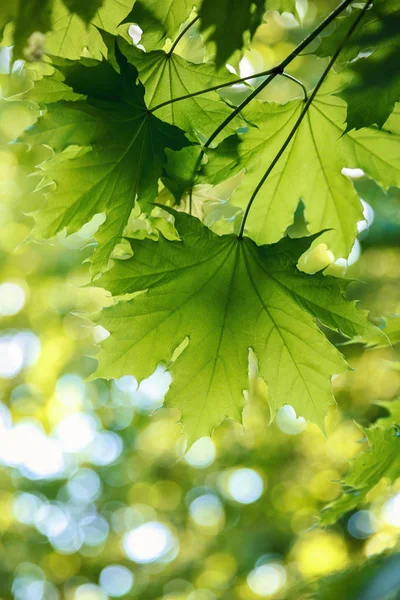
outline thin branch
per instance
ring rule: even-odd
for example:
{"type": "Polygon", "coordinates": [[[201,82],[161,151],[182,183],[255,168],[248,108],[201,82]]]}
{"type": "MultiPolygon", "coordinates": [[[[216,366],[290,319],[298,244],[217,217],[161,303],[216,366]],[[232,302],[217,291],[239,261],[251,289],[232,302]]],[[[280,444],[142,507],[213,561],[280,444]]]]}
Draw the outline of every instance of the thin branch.
{"type": "Polygon", "coordinates": [[[346,35],[332,56],[328,64],[297,120],[285,141],[270,165],[257,185],[248,203],[244,213],[238,237],[238,239],[243,239],[245,225],[248,215],[253,203],[261,188],[295,135],[299,127],[307,113],[318,92],[341,52],[371,4],[372,0],[367,1],[360,13],[349,29],[346,35]]]}
{"type": "Polygon", "coordinates": [[[303,92],[304,100],[306,103],[308,100],[308,96],[307,91],[304,85],[300,80],[295,77],[291,75],[286,72],[282,72],[281,75],[292,81],[301,87],[303,92]]]}
{"type": "Polygon", "coordinates": [[[278,75],[283,73],[285,68],[336,18],[340,14],[351,4],[355,1],[353,0],[343,0],[336,9],[335,9],[301,42],[275,69],[274,73],[257,87],[223,122],[214,132],[207,141],[204,146],[204,148],[208,148],[219,134],[241,111],[247,105],[278,75]]]}
{"type": "Polygon", "coordinates": [[[198,14],[180,33],[175,40],[170,49],[167,55],[169,57],[171,56],[175,49],[178,44],[187,31],[199,20],[200,16],[198,14]]]}
{"type": "Polygon", "coordinates": [[[174,103],[201,95],[209,92],[216,91],[223,88],[230,87],[237,84],[243,83],[251,79],[256,79],[260,77],[269,75],[276,72],[280,73],[280,67],[273,67],[273,68],[257,73],[250,75],[234,80],[220,84],[195,92],[185,95],[170,99],[152,108],[149,112],[153,113],[155,111],[163,107],[174,103]]]}
{"type": "Polygon", "coordinates": [[[194,167],[192,187],[194,183],[195,176],[200,166],[206,150],[231,121],[277,76],[283,73],[285,68],[339,15],[355,0],[343,0],[306,38],[275,68],[273,73],[263,82],[239,105],[232,112],[216,129],[207,140],[204,145],[194,167]]]}

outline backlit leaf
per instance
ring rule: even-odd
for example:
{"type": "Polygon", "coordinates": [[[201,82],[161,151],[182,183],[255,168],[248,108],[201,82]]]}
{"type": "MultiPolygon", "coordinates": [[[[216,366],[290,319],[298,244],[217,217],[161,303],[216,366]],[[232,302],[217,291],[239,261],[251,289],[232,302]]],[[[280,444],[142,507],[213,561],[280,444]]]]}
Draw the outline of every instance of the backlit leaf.
{"type": "Polygon", "coordinates": [[[312,240],[305,238],[298,240],[285,239],[276,245],[259,247],[247,237],[240,241],[234,235],[216,236],[195,218],[174,212],[176,225],[182,241],[170,242],[161,237],[159,241],[144,240],[139,243],[132,240],[133,258],[119,262],[97,283],[112,292],[114,296],[130,295],[101,313],[99,323],[112,334],[103,344],[99,359],[98,377],[110,378],[133,374],[139,379],[147,377],[161,361],[167,366],[176,348],[187,338],[189,344],[171,366],[173,382],[167,397],[167,404],[181,409],[183,423],[190,442],[210,433],[225,417],[240,420],[244,402],[243,391],[247,386],[248,349],[252,347],[258,359],[260,375],[268,382],[272,411],[290,401],[298,414],[323,426],[327,407],[333,402],[330,377],[346,368],[340,353],[330,344],[314,322],[316,317],[327,326],[350,336],[369,328],[364,314],[344,299],[345,284],[339,280],[321,275],[309,276],[296,270],[296,262],[312,240]]]}
{"type": "Polygon", "coordinates": [[[77,230],[97,213],[105,212],[107,217],[97,234],[99,247],[93,259],[94,271],[105,269],[112,250],[121,236],[136,199],[144,206],[152,202],[157,194],[157,183],[166,160],[164,148],[179,149],[188,143],[179,129],[161,121],[147,111],[143,98],[144,92],[142,86],[135,83],[137,73],[129,63],[122,64],[120,75],[108,63],[98,63],[94,67],[83,61],[64,69],[65,81],[74,91],[87,97],[86,101],[61,101],[47,105],[47,112],[26,135],[27,141],[49,144],[56,152],[54,158],[43,166],[46,177],[56,183],[55,191],[49,192],[47,204],[37,215],[38,235],[49,237],[66,228],[68,232],[77,230]]]}

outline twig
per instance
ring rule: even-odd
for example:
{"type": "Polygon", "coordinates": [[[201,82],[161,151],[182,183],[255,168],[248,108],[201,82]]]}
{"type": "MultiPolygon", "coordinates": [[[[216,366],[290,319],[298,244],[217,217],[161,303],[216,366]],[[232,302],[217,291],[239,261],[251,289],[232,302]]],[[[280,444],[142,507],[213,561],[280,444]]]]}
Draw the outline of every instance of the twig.
{"type": "Polygon", "coordinates": [[[368,0],[358,16],[351,26],[345,37],[334,53],[312,93],[306,103],[302,111],[284,143],[270,165],[257,185],[248,203],[244,213],[238,237],[238,239],[243,239],[245,225],[249,212],[254,201],[264,183],[286,149],[293,138],[307,113],[309,108],[339,55],[356,28],[367,10],[371,4],[373,0],[368,0]]]}

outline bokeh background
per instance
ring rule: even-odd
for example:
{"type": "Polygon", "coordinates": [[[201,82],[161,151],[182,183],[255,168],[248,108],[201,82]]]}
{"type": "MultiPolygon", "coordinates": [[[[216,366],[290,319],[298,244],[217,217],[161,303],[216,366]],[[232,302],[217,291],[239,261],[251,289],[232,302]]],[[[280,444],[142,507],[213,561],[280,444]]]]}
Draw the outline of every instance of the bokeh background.
{"type": "MultiPolygon", "coordinates": [[[[42,69],[40,63],[13,63],[10,48],[1,48],[0,59],[0,600],[106,600],[117,597],[165,600],[256,600],[262,598],[342,598],[369,600],[399,597],[400,480],[390,486],[383,480],[372,490],[363,506],[342,518],[335,526],[321,528],[317,521],[322,507],[341,495],[341,479],[349,469],[349,460],[368,447],[364,434],[354,420],[366,427],[387,412],[380,403],[394,400],[399,396],[400,286],[400,190],[393,188],[385,192],[358,171],[349,171],[364,201],[365,219],[359,225],[359,237],[349,258],[329,268],[354,279],[348,295],[359,300],[379,326],[385,323],[392,346],[381,348],[342,344],[341,348],[353,370],[333,380],[338,406],[327,415],[327,436],[297,416],[289,405],[282,408],[271,424],[266,387],[252,375],[248,404],[243,415],[244,426],[227,421],[217,428],[212,438],[202,438],[187,452],[178,412],[162,406],[171,378],[161,365],[150,378],[138,384],[133,376],[110,382],[87,379],[95,369],[98,344],[107,333],[86,317],[111,301],[104,290],[91,288],[87,260],[93,250],[94,221],[77,233],[42,243],[32,239],[33,213],[43,200],[33,168],[49,156],[49,148],[31,149],[15,140],[37,118],[38,108],[24,101],[24,93],[30,86],[30,69],[42,69]]],[[[298,2],[302,26],[291,15],[268,11],[249,48],[235,66],[243,76],[267,69],[280,61],[337,2],[298,2]]],[[[218,232],[234,228],[234,213],[226,203],[230,186],[197,186],[194,204],[218,232]]],[[[297,58],[288,71],[311,88],[327,63],[311,54],[297,58]]],[[[260,99],[284,102],[302,92],[294,82],[279,77],[262,94],[260,99]]],[[[177,50],[191,60],[203,61],[206,51],[194,26],[183,39],[177,50]]],[[[130,223],[137,236],[151,234],[151,224],[139,216],[130,223]]],[[[239,102],[247,92],[245,86],[234,86],[229,99],[239,102]]],[[[300,234],[304,229],[300,207],[291,234],[300,234]]],[[[129,31],[140,44],[140,31],[134,26],[129,31]]],[[[161,189],[161,202],[169,194],[161,189]]]]}

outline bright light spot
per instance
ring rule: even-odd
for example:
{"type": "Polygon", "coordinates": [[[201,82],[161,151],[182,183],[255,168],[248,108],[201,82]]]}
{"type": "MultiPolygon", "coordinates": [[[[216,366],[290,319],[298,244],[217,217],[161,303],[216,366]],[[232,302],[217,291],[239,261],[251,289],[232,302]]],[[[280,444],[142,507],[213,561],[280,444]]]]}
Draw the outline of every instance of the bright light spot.
{"type": "Polygon", "coordinates": [[[281,565],[277,563],[269,563],[255,568],[255,569],[250,572],[247,578],[247,582],[252,592],[259,596],[266,597],[273,595],[281,589],[286,583],[287,576],[285,568],[281,565]]]}
{"type": "Polygon", "coordinates": [[[128,33],[132,40],[135,45],[138,45],[141,39],[143,32],[143,31],[139,25],[135,24],[131,24],[128,30],[128,33]]]}
{"type": "Polygon", "coordinates": [[[225,64],[227,65],[225,65],[228,71],[233,74],[237,75],[237,73],[235,67],[228,63],[225,64]]]}
{"type": "Polygon", "coordinates": [[[0,378],[4,378],[7,379],[15,377],[23,367],[24,359],[23,351],[19,344],[14,341],[12,337],[7,337],[0,338],[0,378]]]}
{"type": "Polygon", "coordinates": [[[253,65],[250,63],[248,59],[244,57],[245,58],[242,58],[239,64],[240,76],[242,78],[247,77],[252,75],[256,72],[253,65]]]}
{"type": "Polygon", "coordinates": [[[61,504],[52,503],[42,504],[41,506],[35,515],[35,524],[39,532],[51,539],[52,538],[61,535],[67,528],[71,520],[70,516],[61,504]]]}
{"type": "Polygon", "coordinates": [[[138,384],[136,378],[132,376],[123,376],[115,381],[117,387],[120,391],[131,393],[136,391],[138,387],[138,384]]]}
{"type": "Polygon", "coordinates": [[[112,597],[120,597],[128,593],[132,588],[134,581],[134,577],[130,570],[125,567],[118,565],[111,565],[106,567],[101,571],[100,578],[100,583],[103,589],[112,597]]]}
{"type": "Polygon", "coordinates": [[[13,513],[16,519],[20,522],[25,524],[30,525],[34,524],[39,510],[42,506],[42,502],[40,498],[34,494],[26,493],[19,493],[15,498],[13,504],[13,513]]]}
{"type": "Polygon", "coordinates": [[[91,415],[77,413],[63,419],[57,426],[55,431],[65,451],[73,453],[81,452],[91,444],[95,436],[97,427],[97,420],[91,415]]]}
{"type": "Polygon", "coordinates": [[[351,178],[354,179],[360,178],[364,176],[364,172],[362,169],[356,168],[355,169],[349,168],[342,168],[342,174],[351,178]]]}
{"type": "Polygon", "coordinates": [[[332,531],[313,530],[305,534],[298,539],[294,547],[296,565],[301,574],[306,578],[321,576],[344,569],[348,563],[348,547],[343,537],[337,533],[332,531]]]}
{"type": "Polygon", "coordinates": [[[219,498],[212,494],[207,494],[200,496],[193,501],[190,506],[190,516],[196,524],[202,527],[209,527],[214,528],[222,524],[224,517],[224,510],[219,498]]]}
{"type": "Polygon", "coordinates": [[[98,498],[101,492],[101,482],[99,476],[93,470],[82,468],[72,476],[67,485],[68,493],[75,502],[80,503],[89,503],[98,498]]]}
{"type": "Polygon", "coordinates": [[[306,0],[297,0],[296,3],[296,10],[299,17],[300,23],[302,23],[307,13],[309,7],[308,6],[308,1],[306,0]]]}
{"type": "Polygon", "coordinates": [[[195,442],[191,447],[184,457],[186,462],[193,467],[198,469],[202,469],[206,468],[212,464],[215,460],[216,452],[215,446],[213,442],[210,437],[202,437],[195,442]]]}
{"type": "Polygon", "coordinates": [[[78,409],[81,405],[83,398],[84,398],[85,388],[82,378],[74,374],[66,374],[59,378],[56,384],[56,398],[65,406],[74,409],[78,409]]]}
{"type": "Polygon", "coordinates": [[[143,412],[152,412],[157,408],[162,406],[164,397],[169,388],[172,379],[170,374],[161,367],[158,367],[154,373],[148,378],[141,382],[137,391],[133,395],[132,400],[134,407],[143,412]]]}
{"type": "Polygon", "coordinates": [[[11,316],[17,314],[23,307],[25,303],[25,294],[23,289],[18,285],[14,283],[7,282],[0,285],[0,316],[11,316]]]}
{"type": "Polygon", "coordinates": [[[60,474],[64,467],[64,460],[61,446],[57,440],[46,436],[42,430],[36,423],[30,422],[20,422],[16,426],[9,429],[0,439],[0,460],[6,464],[19,468],[24,471],[24,475],[31,479],[40,479],[50,478],[60,474]]]}
{"type": "Polygon", "coordinates": [[[99,344],[110,336],[110,334],[105,328],[100,325],[98,325],[93,328],[93,339],[96,344],[99,344]]]}
{"type": "MultiPolygon", "coordinates": [[[[52,584],[44,580],[44,576],[40,571],[37,574],[32,571],[32,573],[27,572],[21,576],[16,576],[12,586],[13,596],[14,600],[59,600],[60,595],[56,587],[52,584]]],[[[31,566],[28,563],[27,566],[31,566]]]]}
{"type": "Polygon", "coordinates": [[[375,214],[373,208],[366,202],[362,199],[361,198],[361,202],[363,206],[363,214],[369,226],[373,223],[375,216],[375,214]]]}
{"type": "Polygon", "coordinates": [[[361,247],[359,241],[356,239],[347,261],[347,265],[350,266],[356,263],[358,260],[360,256],[361,252],[361,247]]]}
{"type": "MultiPolygon", "coordinates": [[[[59,592],[55,586],[49,582],[45,581],[36,581],[31,583],[28,587],[24,596],[24,600],[59,600],[60,596],[59,592]]],[[[19,600],[17,596],[15,600],[19,600]]]]}
{"type": "Polygon", "coordinates": [[[144,564],[153,562],[162,558],[174,547],[174,539],[168,527],[162,523],[154,522],[148,522],[132,530],[123,536],[123,548],[128,557],[135,562],[144,564]]]}
{"type": "Polygon", "coordinates": [[[98,586],[90,583],[79,586],[75,592],[74,600],[108,600],[108,598],[104,591],[98,586]]]}
{"type": "Polygon", "coordinates": [[[375,217],[373,208],[367,203],[363,200],[361,198],[361,202],[363,206],[363,212],[364,220],[360,221],[357,223],[357,227],[358,233],[362,233],[361,232],[366,230],[371,226],[373,222],[375,217]]]}
{"type": "Polygon", "coordinates": [[[360,256],[361,252],[361,247],[359,241],[356,239],[350,254],[347,259],[341,258],[337,259],[335,262],[336,265],[343,267],[347,267],[352,265],[357,262],[360,256]]]}
{"type": "Polygon", "coordinates": [[[263,492],[264,486],[261,476],[254,470],[247,468],[241,468],[233,471],[228,480],[228,487],[229,493],[233,499],[242,504],[250,504],[259,499],[263,492]]]}
{"type": "Polygon", "coordinates": [[[400,527],[400,492],[392,498],[387,501],[384,506],[382,513],[382,517],[386,524],[396,527],[400,527]]]}
{"type": "Polygon", "coordinates": [[[36,583],[44,582],[45,579],[43,571],[38,567],[30,563],[23,563],[17,566],[14,580],[12,586],[12,592],[14,600],[26,600],[28,588],[33,584],[36,583]]]}
{"type": "Polygon", "coordinates": [[[20,372],[23,366],[32,366],[37,360],[40,353],[40,342],[36,335],[29,331],[22,331],[0,338],[0,377],[5,378],[13,378],[20,372]]]}
{"type": "Polygon", "coordinates": [[[86,546],[95,547],[101,545],[106,541],[109,531],[109,526],[106,520],[97,514],[84,517],[79,523],[80,532],[83,536],[84,542],[86,546]]]}
{"type": "Polygon", "coordinates": [[[297,417],[295,411],[293,407],[289,405],[285,405],[279,409],[276,417],[276,421],[279,428],[283,433],[290,435],[297,435],[301,433],[306,428],[307,424],[303,417],[297,417]]]}
{"type": "Polygon", "coordinates": [[[60,474],[64,466],[64,459],[62,449],[58,441],[48,437],[38,430],[36,434],[33,429],[30,439],[26,438],[24,433],[20,435],[20,444],[27,444],[26,454],[24,464],[29,473],[27,473],[28,477],[35,479],[50,478],[60,474]]]}
{"type": "Polygon", "coordinates": [[[7,406],[0,402],[0,439],[4,432],[12,426],[12,419],[11,414],[7,406]]]}
{"type": "Polygon", "coordinates": [[[24,358],[24,366],[31,366],[36,363],[40,355],[41,347],[40,340],[33,332],[29,331],[20,331],[13,336],[13,340],[17,343],[22,350],[24,358]]]}
{"type": "MultiPolygon", "coordinates": [[[[239,70],[241,78],[248,77],[258,72],[262,71],[264,63],[263,56],[256,49],[252,49],[246,51],[243,58],[239,61],[239,70]]],[[[248,81],[251,82],[251,80],[248,81]]]]}
{"type": "Polygon", "coordinates": [[[357,512],[350,517],[347,526],[349,532],[354,538],[361,539],[366,539],[376,531],[376,526],[371,512],[367,510],[363,510],[357,512]]]}
{"type": "Polygon", "coordinates": [[[116,460],[120,455],[123,449],[123,443],[120,437],[115,432],[109,431],[103,431],[96,434],[88,450],[88,458],[93,464],[102,466],[110,464],[116,460]]]}
{"type": "Polygon", "coordinates": [[[82,530],[66,509],[66,507],[54,505],[48,505],[41,516],[41,520],[38,519],[36,525],[38,530],[49,538],[49,540],[53,547],[66,554],[73,554],[79,550],[84,540],[82,530]]]}

